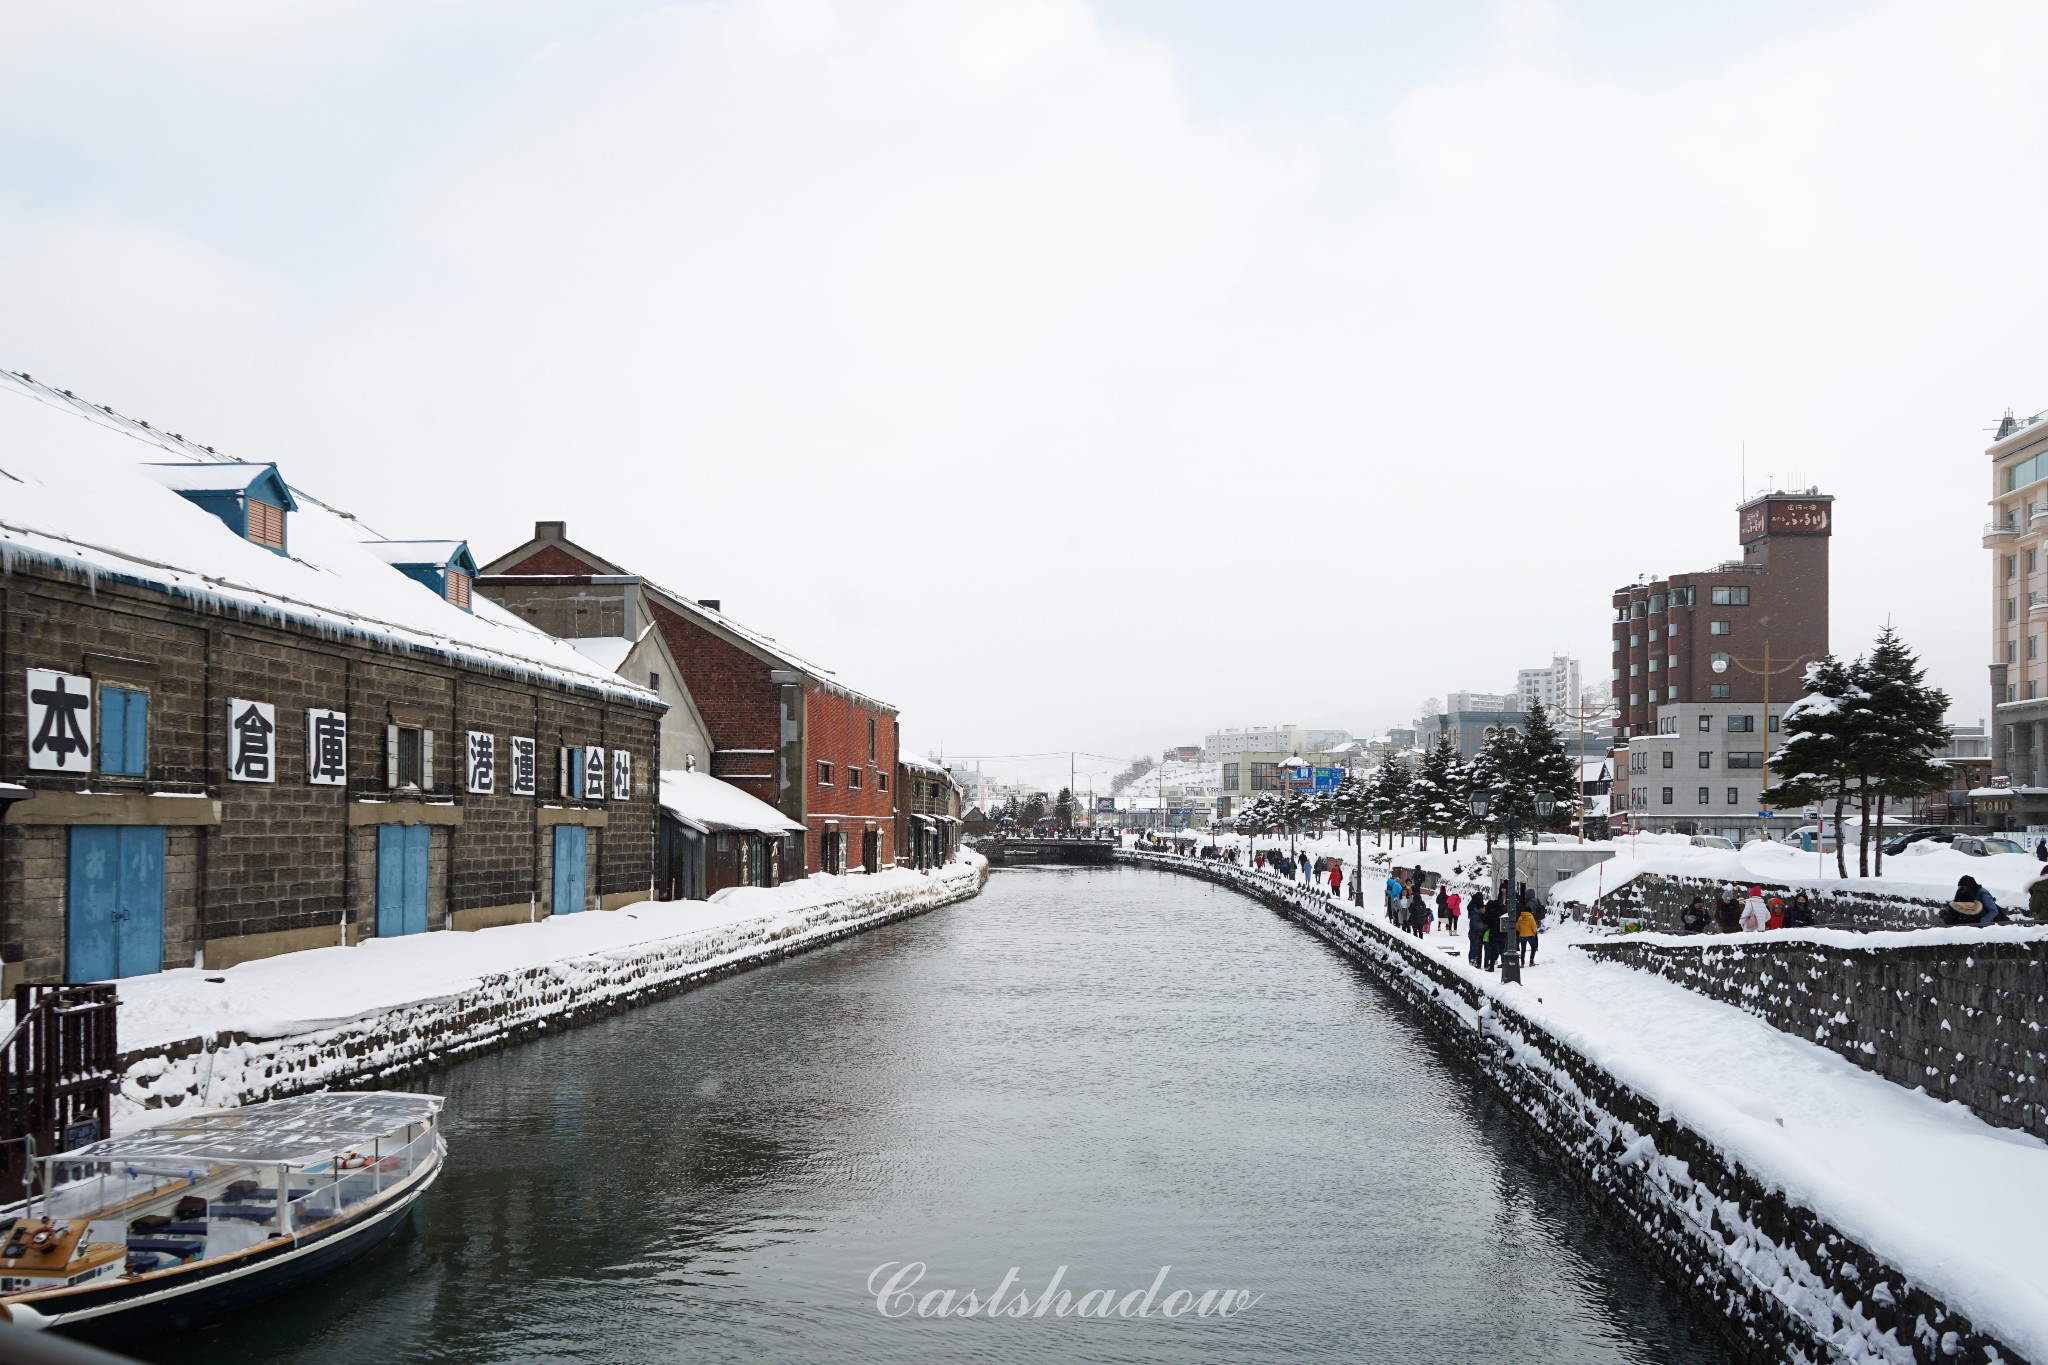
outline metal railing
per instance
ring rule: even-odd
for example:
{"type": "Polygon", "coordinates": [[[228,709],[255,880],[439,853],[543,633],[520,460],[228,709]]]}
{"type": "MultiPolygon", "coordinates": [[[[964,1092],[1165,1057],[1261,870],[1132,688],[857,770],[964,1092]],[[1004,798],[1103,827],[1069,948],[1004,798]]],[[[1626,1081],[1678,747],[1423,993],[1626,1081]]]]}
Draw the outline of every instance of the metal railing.
{"type": "Polygon", "coordinates": [[[108,1136],[117,1049],[115,1028],[116,996],[113,984],[77,985],[22,984],[15,991],[15,1023],[0,1045],[0,1204],[9,1204],[27,1197],[33,1160],[108,1136]]]}

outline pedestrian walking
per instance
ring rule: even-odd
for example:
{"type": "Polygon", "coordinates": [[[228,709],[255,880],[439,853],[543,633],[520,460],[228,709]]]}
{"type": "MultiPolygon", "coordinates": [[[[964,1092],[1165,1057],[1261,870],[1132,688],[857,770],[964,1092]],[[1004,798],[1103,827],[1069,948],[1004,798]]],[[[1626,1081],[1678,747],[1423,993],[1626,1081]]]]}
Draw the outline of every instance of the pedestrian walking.
{"type": "Polygon", "coordinates": [[[1701,897],[1695,894],[1682,910],[1681,917],[1682,929],[1687,933],[1699,933],[1704,931],[1710,923],[1710,914],[1701,897]]]}
{"type": "Polygon", "coordinates": [[[1731,887],[1723,887],[1719,895],[1715,911],[1716,927],[1723,933],[1735,933],[1741,930],[1741,906],[1736,897],[1735,889],[1731,887]]]}
{"type": "Polygon", "coordinates": [[[1331,860],[1328,867],[1329,895],[1334,898],[1341,898],[1343,883],[1343,863],[1339,860],[1331,860]]]}
{"type": "Polygon", "coordinates": [[[1538,922],[1530,902],[1525,901],[1517,914],[1516,929],[1522,952],[1522,960],[1525,965],[1535,964],[1538,939],[1538,922]]]}
{"type": "Polygon", "coordinates": [[[1393,918],[1395,908],[1400,897],[1403,893],[1403,888],[1398,876],[1390,872],[1384,887],[1386,904],[1386,911],[1389,918],[1393,918]]]}
{"type": "Polygon", "coordinates": [[[1802,889],[1796,893],[1786,911],[1786,923],[1788,927],[1798,928],[1811,927],[1814,922],[1813,905],[1806,891],[1802,889]]]}
{"type": "Polygon", "coordinates": [[[1768,926],[1769,914],[1760,887],[1752,887],[1748,898],[1744,901],[1739,924],[1743,930],[1752,932],[1764,930],[1768,926]]]}
{"type": "Polygon", "coordinates": [[[1451,892],[1446,898],[1445,907],[1448,918],[1447,932],[1455,935],[1458,931],[1458,924],[1461,911],[1461,896],[1455,892],[1451,892]]]}
{"type": "Polygon", "coordinates": [[[1448,928],[1449,909],[1448,905],[1449,893],[1447,885],[1440,880],[1437,889],[1435,899],[1435,918],[1438,924],[1448,928]]]}
{"type": "Polygon", "coordinates": [[[1467,926],[1468,944],[1468,962],[1475,968],[1481,967],[1487,902],[1484,890],[1475,893],[1469,909],[1469,921],[1467,926]]]}
{"type": "Polygon", "coordinates": [[[1415,898],[1415,909],[1412,924],[1412,933],[1419,939],[1425,939],[1432,927],[1432,913],[1430,903],[1426,897],[1419,895],[1415,898]]]}

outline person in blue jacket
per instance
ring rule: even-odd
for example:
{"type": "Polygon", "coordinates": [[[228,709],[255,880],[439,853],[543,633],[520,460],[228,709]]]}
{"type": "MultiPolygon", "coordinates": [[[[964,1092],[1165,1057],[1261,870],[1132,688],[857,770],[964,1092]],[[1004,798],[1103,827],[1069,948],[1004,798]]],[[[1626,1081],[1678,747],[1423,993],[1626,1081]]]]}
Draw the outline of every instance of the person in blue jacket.
{"type": "Polygon", "coordinates": [[[1942,912],[1943,923],[1951,925],[1973,925],[1988,926],[1999,921],[2001,910],[1991,892],[1978,884],[1972,876],[1964,875],[1960,880],[1950,907],[1942,912]]]}

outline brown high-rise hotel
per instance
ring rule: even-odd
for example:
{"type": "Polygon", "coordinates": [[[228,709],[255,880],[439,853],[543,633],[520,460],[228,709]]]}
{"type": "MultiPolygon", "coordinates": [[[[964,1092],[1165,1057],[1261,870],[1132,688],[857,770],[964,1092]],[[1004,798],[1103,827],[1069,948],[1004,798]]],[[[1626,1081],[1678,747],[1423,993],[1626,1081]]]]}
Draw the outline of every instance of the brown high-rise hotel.
{"type": "Polygon", "coordinates": [[[1830,496],[1811,490],[1761,495],[1738,508],[1742,557],[1707,570],[1619,588],[1613,593],[1612,693],[1619,712],[1616,729],[1626,747],[1626,807],[1632,827],[1718,834],[1740,841],[1767,829],[1784,832],[1798,823],[1797,813],[1760,815],[1766,763],[1784,709],[1802,694],[1805,665],[1828,652],[1830,496]]]}

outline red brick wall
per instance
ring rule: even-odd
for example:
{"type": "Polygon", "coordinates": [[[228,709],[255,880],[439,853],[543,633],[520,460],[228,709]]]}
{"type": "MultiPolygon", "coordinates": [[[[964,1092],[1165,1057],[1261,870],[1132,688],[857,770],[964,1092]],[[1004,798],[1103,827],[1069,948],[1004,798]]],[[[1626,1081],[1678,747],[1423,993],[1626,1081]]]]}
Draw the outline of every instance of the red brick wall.
{"type": "Polygon", "coordinates": [[[550,545],[544,547],[526,559],[499,571],[505,574],[534,575],[585,575],[607,571],[581,560],[559,547],[550,545]]]}
{"type": "Polygon", "coordinates": [[[897,741],[895,716],[822,689],[812,688],[806,691],[808,787],[807,862],[814,871],[822,866],[822,837],[828,824],[849,835],[848,865],[858,865],[862,836],[871,826],[882,835],[881,868],[892,866],[895,859],[895,784],[897,741]],[[829,788],[819,782],[819,761],[834,764],[834,782],[829,788]],[[857,790],[848,786],[848,770],[860,771],[862,786],[857,790]],[[871,762],[868,721],[874,720],[874,745],[871,762]]]}
{"type": "Polygon", "coordinates": [[[778,804],[778,752],[780,745],[780,692],[768,665],[687,618],[652,601],[649,607],[704,719],[714,751],[712,773],[772,805],[778,804]],[[765,750],[770,752],[721,754],[719,750],[765,750]],[[745,779],[740,774],[772,774],[766,779],[745,779]]]}

